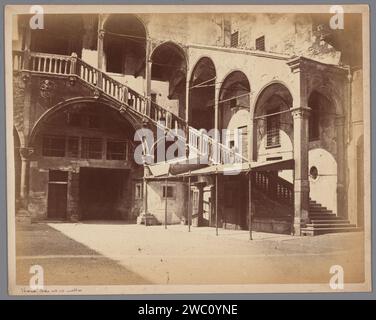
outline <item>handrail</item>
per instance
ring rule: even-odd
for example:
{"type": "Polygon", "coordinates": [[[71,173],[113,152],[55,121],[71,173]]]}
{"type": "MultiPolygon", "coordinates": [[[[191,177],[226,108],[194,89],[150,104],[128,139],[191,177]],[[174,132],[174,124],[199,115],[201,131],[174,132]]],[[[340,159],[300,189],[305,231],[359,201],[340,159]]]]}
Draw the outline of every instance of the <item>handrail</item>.
{"type": "Polygon", "coordinates": [[[294,198],[294,189],[293,184],[278,176],[271,175],[266,172],[260,172],[256,171],[253,177],[254,184],[256,188],[263,191],[268,194],[268,196],[277,201],[291,205],[293,204],[294,198]]]}
{"type": "Polygon", "coordinates": [[[178,128],[182,130],[189,135],[183,138],[188,140],[189,147],[195,149],[201,157],[206,157],[210,161],[217,164],[234,163],[240,163],[248,161],[241,154],[219,142],[208,135],[188,125],[184,119],[183,119],[125,85],[112,78],[104,72],[92,66],[79,58],[74,53],[70,56],[46,53],[23,51],[13,51],[13,66],[14,70],[24,70],[45,73],[72,76],[76,76],[97,89],[101,91],[145,117],[153,121],[158,125],[170,131],[175,131],[175,135],[182,140],[182,137],[176,133],[178,128]]]}

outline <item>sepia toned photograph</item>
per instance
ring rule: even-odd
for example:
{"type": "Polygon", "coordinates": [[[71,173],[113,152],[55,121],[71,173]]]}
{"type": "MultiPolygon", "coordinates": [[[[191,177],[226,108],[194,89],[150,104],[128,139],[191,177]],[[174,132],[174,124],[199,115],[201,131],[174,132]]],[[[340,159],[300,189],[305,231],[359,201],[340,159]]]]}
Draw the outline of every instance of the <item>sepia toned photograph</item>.
{"type": "Polygon", "coordinates": [[[223,5],[116,5],[30,5],[6,5],[5,16],[5,61],[7,166],[8,268],[9,293],[13,295],[44,295],[202,293],[324,292],[369,292],[371,288],[370,59],[368,5],[305,5],[245,6],[223,5]]]}

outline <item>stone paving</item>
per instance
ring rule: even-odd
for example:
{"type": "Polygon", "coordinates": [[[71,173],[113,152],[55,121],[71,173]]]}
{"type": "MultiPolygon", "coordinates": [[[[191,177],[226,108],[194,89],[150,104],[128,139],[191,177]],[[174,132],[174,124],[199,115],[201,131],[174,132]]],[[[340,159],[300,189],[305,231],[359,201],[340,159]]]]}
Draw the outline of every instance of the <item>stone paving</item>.
{"type": "Polygon", "coordinates": [[[55,285],[73,284],[78,285],[123,284],[221,284],[328,283],[331,276],[329,270],[332,265],[341,265],[345,271],[345,282],[362,282],[364,277],[363,252],[363,233],[332,234],[313,237],[303,237],[253,232],[253,240],[249,240],[249,231],[226,230],[220,229],[217,237],[214,229],[207,227],[197,228],[193,227],[189,233],[187,226],[179,225],[168,226],[167,230],[162,226],[147,226],[117,222],[92,221],[77,223],[22,223],[17,225],[17,284],[27,284],[30,276],[28,272],[31,265],[38,264],[44,267],[45,271],[46,284],[55,285]]]}

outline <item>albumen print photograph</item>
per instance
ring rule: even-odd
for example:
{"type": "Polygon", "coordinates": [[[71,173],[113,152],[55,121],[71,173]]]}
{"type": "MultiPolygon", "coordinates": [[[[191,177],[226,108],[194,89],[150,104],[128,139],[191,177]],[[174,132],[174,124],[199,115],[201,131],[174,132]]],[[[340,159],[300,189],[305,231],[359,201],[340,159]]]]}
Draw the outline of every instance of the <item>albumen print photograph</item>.
{"type": "Polygon", "coordinates": [[[277,5],[273,6],[195,5],[116,5],[6,5],[5,16],[6,100],[7,134],[9,293],[15,295],[170,293],[334,292],[371,291],[370,146],[370,66],[368,5],[277,5]]]}

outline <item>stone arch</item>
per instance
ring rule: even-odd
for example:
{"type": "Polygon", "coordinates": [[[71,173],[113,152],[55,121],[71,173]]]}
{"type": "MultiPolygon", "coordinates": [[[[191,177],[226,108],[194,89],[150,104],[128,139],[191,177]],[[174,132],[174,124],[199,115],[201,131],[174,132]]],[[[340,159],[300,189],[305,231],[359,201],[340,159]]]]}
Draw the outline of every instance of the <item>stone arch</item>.
{"type": "MultiPolygon", "coordinates": [[[[143,18],[140,17],[140,15],[132,13],[128,13],[130,14],[116,14],[118,15],[127,16],[125,15],[132,16],[137,19],[139,23],[141,23],[144,29],[146,36],[146,38],[149,38],[149,31],[145,22],[143,18]]],[[[101,22],[100,28],[103,29],[108,21],[111,17],[112,16],[117,15],[115,14],[107,14],[103,19],[101,22]]]]}
{"type": "MultiPolygon", "coordinates": [[[[258,94],[254,95],[252,100],[251,101],[251,109],[250,107],[251,114],[251,118],[253,119],[256,106],[259,101],[259,99],[264,93],[265,95],[265,90],[269,87],[273,85],[279,85],[285,88],[289,93],[291,97],[291,101],[293,101],[293,95],[292,93],[293,91],[287,83],[283,81],[279,80],[273,80],[263,85],[257,93],[258,94]]],[[[291,104],[290,108],[292,108],[294,106],[291,104]]]]}
{"type": "Polygon", "coordinates": [[[34,124],[30,132],[29,137],[29,146],[33,146],[35,138],[42,124],[50,119],[54,115],[60,111],[66,109],[75,104],[86,103],[90,104],[93,103],[98,103],[107,107],[111,109],[119,112],[119,117],[121,116],[125,118],[129,124],[133,127],[134,131],[142,128],[141,121],[134,117],[129,112],[125,112],[120,114],[119,109],[117,106],[110,103],[102,99],[98,99],[90,97],[84,98],[75,98],[69,99],[59,103],[45,111],[34,124]]]}
{"type": "Polygon", "coordinates": [[[214,60],[208,55],[202,55],[200,56],[199,56],[190,68],[189,68],[187,76],[188,79],[191,79],[194,71],[199,64],[201,62],[207,60],[205,61],[210,61],[211,64],[214,69],[214,73],[217,74],[217,69],[215,65],[214,60]]]}
{"type": "Polygon", "coordinates": [[[150,56],[151,64],[151,92],[152,103],[156,103],[166,108],[170,109],[173,113],[178,114],[180,118],[185,118],[186,100],[186,84],[188,60],[186,53],[182,47],[174,42],[170,41],[166,41],[155,47],[150,56]]]}
{"type": "Polygon", "coordinates": [[[105,20],[101,31],[104,32],[103,45],[105,71],[126,75],[132,75],[136,78],[139,76],[145,77],[146,67],[145,63],[146,61],[147,39],[148,38],[146,26],[140,18],[132,14],[110,14],[105,20]]]}
{"type": "Polygon", "coordinates": [[[286,85],[279,81],[273,81],[262,88],[256,97],[254,102],[254,106],[251,110],[251,119],[253,122],[253,159],[259,161],[266,161],[271,155],[278,156],[279,159],[287,159],[292,158],[293,150],[292,142],[293,140],[293,123],[292,116],[290,111],[293,105],[293,97],[290,91],[286,85]]]}
{"type": "MultiPolygon", "coordinates": [[[[233,70],[228,73],[220,83],[222,84],[220,88],[218,100],[219,112],[219,118],[220,128],[225,129],[231,121],[233,115],[237,112],[246,109],[249,113],[250,105],[250,93],[251,89],[249,80],[245,73],[239,70],[233,70]],[[226,112],[228,115],[226,120],[226,112]]],[[[249,121],[246,118],[245,121],[249,121]]]]}
{"type": "Polygon", "coordinates": [[[215,114],[214,110],[216,95],[215,89],[216,87],[216,80],[217,74],[215,65],[212,59],[206,56],[202,56],[196,63],[190,75],[189,86],[189,115],[188,117],[190,125],[196,128],[210,130],[214,128],[215,114]]]}

